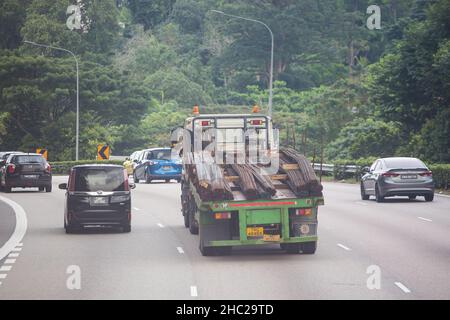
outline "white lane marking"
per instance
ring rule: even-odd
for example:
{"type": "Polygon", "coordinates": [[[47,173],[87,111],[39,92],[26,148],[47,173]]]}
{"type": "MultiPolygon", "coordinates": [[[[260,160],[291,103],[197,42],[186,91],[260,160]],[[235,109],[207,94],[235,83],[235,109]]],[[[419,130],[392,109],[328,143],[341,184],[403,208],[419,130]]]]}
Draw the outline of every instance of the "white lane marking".
{"type": "Polygon", "coordinates": [[[165,226],[163,224],[159,223],[156,224],[161,228],[164,228],[165,226]]]}
{"type": "Polygon", "coordinates": [[[3,266],[1,267],[0,268],[0,272],[6,272],[11,270],[12,268],[12,266],[3,266]]]}
{"type": "Polygon", "coordinates": [[[198,295],[197,287],[195,286],[191,286],[190,288],[191,296],[193,297],[197,297],[198,295]]]}
{"type": "Polygon", "coordinates": [[[347,251],[351,251],[352,250],[348,247],[346,247],[346,246],[339,243],[336,245],[343,249],[347,251]]]}
{"type": "Polygon", "coordinates": [[[184,254],[184,251],[182,247],[177,247],[177,249],[180,254],[184,254]]]}
{"type": "Polygon", "coordinates": [[[433,222],[431,221],[433,220],[429,219],[422,217],[419,216],[418,219],[429,222],[433,222]]]}
{"type": "Polygon", "coordinates": [[[19,257],[19,253],[10,253],[8,256],[8,258],[15,258],[19,257]]]}
{"type": "Polygon", "coordinates": [[[139,211],[140,211],[140,209],[136,207],[134,207],[134,210],[139,211]]]}
{"type": "Polygon", "coordinates": [[[360,204],[365,206],[369,205],[367,203],[359,201],[355,202],[358,204],[360,204]]]}
{"type": "Polygon", "coordinates": [[[23,243],[19,243],[18,242],[17,247],[22,247],[23,245],[23,243]]]}
{"type": "Polygon", "coordinates": [[[13,201],[5,197],[0,196],[0,201],[2,201],[8,205],[14,210],[16,218],[16,222],[15,229],[13,233],[6,243],[0,248],[0,260],[4,259],[22,240],[26,232],[27,228],[27,219],[26,214],[24,210],[20,205],[13,201]]]}
{"type": "Polygon", "coordinates": [[[5,279],[7,275],[8,274],[0,274],[0,279],[5,279]]]}
{"type": "Polygon", "coordinates": [[[411,291],[404,285],[400,282],[395,282],[395,285],[400,288],[400,289],[406,293],[410,293],[411,291]]]}
{"type": "Polygon", "coordinates": [[[22,248],[21,247],[18,247],[14,248],[10,251],[14,252],[18,252],[22,251],[22,248]]]}
{"type": "Polygon", "coordinates": [[[6,259],[4,263],[7,264],[14,264],[16,261],[16,259],[6,259]]]}

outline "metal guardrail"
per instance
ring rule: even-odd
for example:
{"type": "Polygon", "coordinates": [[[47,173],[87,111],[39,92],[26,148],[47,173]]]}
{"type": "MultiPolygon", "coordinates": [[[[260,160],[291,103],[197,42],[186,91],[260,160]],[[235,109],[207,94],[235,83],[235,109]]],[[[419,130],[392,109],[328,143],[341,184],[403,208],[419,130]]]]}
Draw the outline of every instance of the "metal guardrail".
{"type": "MultiPolygon", "coordinates": [[[[339,165],[338,167],[345,172],[352,173],[356,173],[360,167],[356,165],[339,165]]],[[[335,169],[335,165],[333,164],[322,164],[322,171],[325,172],[333,172],[335,169]]],[[[313,163],[313,166],[314,170],[320,170],[321,163],[313,163]]]]}

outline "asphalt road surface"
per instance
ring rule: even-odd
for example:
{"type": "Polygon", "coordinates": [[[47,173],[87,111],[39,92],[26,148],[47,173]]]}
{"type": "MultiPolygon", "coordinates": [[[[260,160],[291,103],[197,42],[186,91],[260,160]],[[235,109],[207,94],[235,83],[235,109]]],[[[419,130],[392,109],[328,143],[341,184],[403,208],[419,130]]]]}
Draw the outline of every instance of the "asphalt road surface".
{"type": "Polygon", "coordinates": [[[64,191],[57,189],[57,183],[66,182],[66,177],[54,177],[53,193],[39,193],[33,189],[0,195],[15,202],[24,209],[26,220],[0,199],[0,249],[11,236],[26,223],[26,233],[9,254],[0,258],[0,299],[450,299],[450,198],[437,195],[431,204],[420,198],[414,201],[397,198],[381,203],[360,200],[358,185],[324,183],[325,205],[319,208],[319,243],[316,255],[290,255],[283,252],[275,244],[266,247],[233,249],[232,256],[216,257],[202,257],[198,249],[198,237],[192,235],[184,228],[180,207],[180,186],[176,183],[139,184],[133,192],[133,209],[132,232],[128,234],[106,230],[93,230],[84,234],[66,235],[63,228],[64,191]],[[67,283],[74,269],[79,267],[81,289],[69,289],[67,283]],[[375,285],[380,278],[380,287],[369,289],[367,282],[375,285]]]}

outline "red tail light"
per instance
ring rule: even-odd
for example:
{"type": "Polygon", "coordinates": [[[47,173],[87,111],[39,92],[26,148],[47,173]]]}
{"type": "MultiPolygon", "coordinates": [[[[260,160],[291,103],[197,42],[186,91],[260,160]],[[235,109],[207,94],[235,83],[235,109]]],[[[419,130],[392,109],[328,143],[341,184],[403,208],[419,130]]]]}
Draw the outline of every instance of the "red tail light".
{"type": "Polygon", "coordinates": [[[128,178],[128,174],[126,169],[123,170],[124,178],[124,190],[126,191],[130,191],[128,178]]]}
{"type": "Polygon", "coordinates": [[[432,171],[427,171],[422,173],[418,174],[421,176],[428,176],[428,177],[432,176],[432,171]]]}
{"type": "Polygon", "coordinates": [[[387,177],[397,177],[400,175],[396,173],[386,172],[387,173],[383,173],[382,176],[387,177]]]}
{"type": "Polygon", "coordinates": [[[205,121],[201,121],[201,126],[209,126],[210,125],[210,121],[206,120],[205,121]]]}
{"type": "Polygon", "coordinates": [[[302,208],[300,209],[296,209],[295,211],[296,215],[304,216],[307,215],[311,215],[312,213],[312,208],[302,208]]]}
{"type": "Polygon", "coordinates": [[[15,170],[15,165],[13,164],[9,164],[7,168],[8,173],[10,174],[14,174],[15,170]]]}
{"type": "Polygon", "coordinates": [[[219,220],[226,219],[231,219],[231,212],[221,212],[219,213],[215,213],[215,219],[219,220]]]}
{"type": "Polygon", "coordinates": [[[250,120],[250,124],[253,125],[262,125],[262,120],[250,120]]]}
{"type": "Polygon", "coordinates": [[[72,169],[69,176],[69,184],[68,191],[70,192],[74,192],[75,190],[75,182],[76,170],[74,169],[72,169]]]}

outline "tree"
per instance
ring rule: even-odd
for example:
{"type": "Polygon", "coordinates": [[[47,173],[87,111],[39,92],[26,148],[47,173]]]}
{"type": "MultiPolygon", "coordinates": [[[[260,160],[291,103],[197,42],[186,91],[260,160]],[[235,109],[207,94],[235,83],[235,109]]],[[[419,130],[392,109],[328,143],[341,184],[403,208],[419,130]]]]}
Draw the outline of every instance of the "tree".
{"type": "Polygon", "coordinates": [[[128,0],[128,6],[132,14],[134,22],[138,23],[143,25],[145,30],[147,30],[163,22],[170,14],[172,10],[175,0],[128,0]]]}

